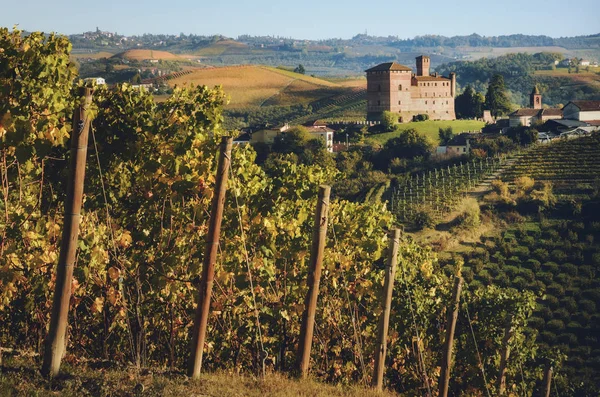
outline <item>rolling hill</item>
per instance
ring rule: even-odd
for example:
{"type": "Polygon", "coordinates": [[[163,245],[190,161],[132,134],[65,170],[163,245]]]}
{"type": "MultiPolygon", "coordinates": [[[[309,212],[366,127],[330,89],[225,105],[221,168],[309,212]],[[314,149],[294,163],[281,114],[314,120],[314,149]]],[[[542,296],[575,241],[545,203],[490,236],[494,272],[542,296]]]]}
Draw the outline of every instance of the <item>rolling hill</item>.
{"type": "Polygon", "coordinates": [[[141,61],[149,59],[168,60],[183,60],[180,57],[169,52],[163,51],[143,49],[134,49],[119,53],[113,56],[113,58],[117,58],[129,60],[141,61]]]}
{"type": "Polygon", "coordinates": [[[247,65],[245,66],[197,69],[192,72],[168,81],[171,86],[194,85],[206,85],[210,87],[220,85],[230,97],[230,106],[234,107],[275,105],[280,106],[286,106],[309,103],[320,99],[342,94],[350,89],[339,84],[277,68],[247,65]]]}

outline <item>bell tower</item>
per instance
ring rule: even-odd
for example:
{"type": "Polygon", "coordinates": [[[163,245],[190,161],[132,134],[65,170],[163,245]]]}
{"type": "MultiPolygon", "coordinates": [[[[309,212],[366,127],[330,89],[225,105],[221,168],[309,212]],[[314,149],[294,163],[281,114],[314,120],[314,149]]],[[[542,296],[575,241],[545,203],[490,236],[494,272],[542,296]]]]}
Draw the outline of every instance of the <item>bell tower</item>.
{"type": "Polygon", "coordinates": [[[542,107],[542,97],[539,91],[537,84],[536,84],[533,89],[530,95],[530,107],[534,109],[541,109],[542,107]]]}

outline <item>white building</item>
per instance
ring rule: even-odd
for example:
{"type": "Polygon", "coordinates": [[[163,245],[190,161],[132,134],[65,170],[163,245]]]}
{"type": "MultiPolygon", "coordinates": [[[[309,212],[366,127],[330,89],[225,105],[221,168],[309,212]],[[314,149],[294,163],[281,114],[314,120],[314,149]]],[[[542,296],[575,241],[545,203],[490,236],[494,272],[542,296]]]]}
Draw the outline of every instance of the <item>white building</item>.
{"type": "Polygon", "coordinates": [[[568,102],[563,109],[563,118],[587,122],[592,121],[600,121],[600,101],[584,100],[577,100],[568,102]]]}
{"type": "Polygon", "coordinates": [[[97,85],[106,85],[105,79],[101,77],[93,77],[89,78],[85,78],[84,80],[86,83],[89,82],[93,82],[97,85]]]}

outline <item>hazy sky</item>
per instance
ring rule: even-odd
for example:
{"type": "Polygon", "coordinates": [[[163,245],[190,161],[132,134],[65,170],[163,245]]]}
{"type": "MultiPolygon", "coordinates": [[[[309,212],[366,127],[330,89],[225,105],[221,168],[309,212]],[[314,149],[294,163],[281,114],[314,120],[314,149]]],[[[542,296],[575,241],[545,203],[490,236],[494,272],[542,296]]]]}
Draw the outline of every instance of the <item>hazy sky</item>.
{"type": "Polygon", "coordinates": [[[580,0],[570,3],[563,0],[502,0],[498,1],[464,0],[393,1],[361,0],[332,1],[304,0],[290,1],[258,0],[147,0],[143,1],[109,0],[92,2],[67,0],[5,0],[0,13],[0,26],[11,27],[17,23],[22,30],[53,31],[66,34],[94,30],[97,25],[101,29],[127,35],[147,33],[196,34],[207,35],[218,34],[233,37],[243,34],[279,36],[310,39],[331,38],[348,38],[366,31],[371,35],[387,36],[391,35],[406,38],[427,34],[437,34],[449,36],[476,33],[487,36],[518,33],[527,34],[542,34],[554,37],[595,34],[600,32],[600,0],[580,0]]]}

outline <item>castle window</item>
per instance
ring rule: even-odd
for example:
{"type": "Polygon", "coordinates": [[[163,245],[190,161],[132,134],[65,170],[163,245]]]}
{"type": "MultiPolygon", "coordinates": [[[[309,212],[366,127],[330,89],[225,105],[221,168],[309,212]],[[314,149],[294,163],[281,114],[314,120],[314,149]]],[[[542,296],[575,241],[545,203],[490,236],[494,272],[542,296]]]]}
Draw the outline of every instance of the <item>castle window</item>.
{"type": "Polygon", "coordinates": [[[401,101],[398,101],[398,105],[401,105],[401,101]]]}
{"type": "Polygon", "coordinates": [[[381,91],[381,85],[378,85],[378,91],[381,91]]]}
{"type": "Polygon", "coordinates": [[[427,92],[425,92],[425,96],[427,96],[427,92]]]}
{"type": "Polygon", "coordinates": [[[377,102],[377,105],[381,105],[381,101],[379,99],[377,102]]]}
{"type": "Polygon", "coordinates": [[[434,106],[435,105],[435,101],[433,101],[434,106]]]}
{"type": "Polygon", "coordinates": [[[426,104],[429,102],[425,101],[425,105],[426,104]]]}
{"type": "Polygon", "coordinates": [[[437,86],[437,83],[435,83],[435,86],[437,86]]]}
{"type": "Polygon", "coordinates": [[[450,102],[446,101],[446,105],[450,104],[448,103],[450,102]]]}

